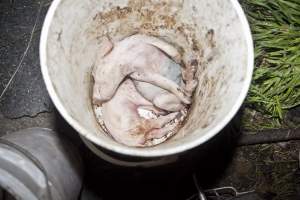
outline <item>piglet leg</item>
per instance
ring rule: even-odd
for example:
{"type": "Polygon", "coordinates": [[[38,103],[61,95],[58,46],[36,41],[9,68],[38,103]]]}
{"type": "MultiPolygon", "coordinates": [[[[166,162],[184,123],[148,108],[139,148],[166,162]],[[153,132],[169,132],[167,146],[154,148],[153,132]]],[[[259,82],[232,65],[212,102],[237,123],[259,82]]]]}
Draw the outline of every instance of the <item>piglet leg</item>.
{"type": "Polygon", "coordinates": [[[131,78],[138,81],[145,82],[155,85],[164,89],[172,93],[176,96],[183,102],[186,104],[190,104],[192,102],[191,101],[190,97],[187,96],[182,88],[178,86],[175,82],[159,74],[155,73],[151,73],[140,70],[135,72],[130,75],[131,78]]]}
{"type": "Polygon", "coordinates": [[[151,131],[151,132],[147,134],[147,138],[148,140],[151,139],[156,139],[160,138],[164,136],[172,131],[174,131],[176,128],[178,124],[178,122],[173,122],[175,123],[171,124],[159,129],[155,129],[151,131]]]}
{"type": "Polygon", "coordinates": [[[149,123],[149,127],[151,127],[151,129],[159,129],[166,125],[166,124],[170,122],[176,118],[178,116],[179,112],[175,112],[171,113],[167,115],[163,116],[159,116],[158,118],[154,119],[149,119],[147,122],[149,123]]]}
{"type": "Polygon", "coordinates": [[[175,94],[169,93],[165,93],[158,96],[153,99],[153,103],[156,107],[161,108],[168,111],[172,111],[172,112],[181,110],[184,106],[176,96],[173,95],[175,94]]]}

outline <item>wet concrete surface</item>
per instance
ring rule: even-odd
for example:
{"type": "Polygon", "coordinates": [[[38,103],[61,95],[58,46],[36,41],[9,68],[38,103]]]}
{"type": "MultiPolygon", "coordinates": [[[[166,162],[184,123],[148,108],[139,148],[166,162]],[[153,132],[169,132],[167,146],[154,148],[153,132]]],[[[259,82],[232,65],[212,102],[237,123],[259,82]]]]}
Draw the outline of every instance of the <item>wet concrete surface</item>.
{"type": "Polygon", "coordinates": [[[198,199],[194,195],[197,191],[194,176],[201,188],[206,189],[218,187],[231,186],[242,192],[255,190],[263,199],[286,200],[293,200],[300,199],[299,192],[299,149],[300,145],[297,141],[274,144],[257,145],[240,147],[236,146],[237,135],[239,125],[236,123],[232,124],[221,134],[203,147],[191,151],[181,156],[179,162],[166,166],[148,169],[140,168],[126,168],[109,164],[97,157],[84,146],[75,130],[70,127],[55,109],[46,90],[42,79],[39,62],[38,47],[40,32],[43,20],[50,1],[41,1],[25,0],[21,1],[11,0],[1,0],[0,5],[0,93],[0,135],[8,134],[15,131],[31,127],[47,127],[67,136],[80,150],[85,162],[85,185],[82,199],[184,199],[198,199]]]}
{"type": "Polygon", "coordinates": [[[49,112],[52,108],[52,104],[45,88],[40,69],[39,60],[39,39],[43,21],[45,15],[49,5],[48,2],[27,0],[23,1],[9,1],[5,0],[0,2],[0,11],[1,15],[0,22],[0,46],[1,50],[0,59],[0,110],[3,115],[9,118],[18,118],[24,116],[34,116],[41,112],[49,112]]]}

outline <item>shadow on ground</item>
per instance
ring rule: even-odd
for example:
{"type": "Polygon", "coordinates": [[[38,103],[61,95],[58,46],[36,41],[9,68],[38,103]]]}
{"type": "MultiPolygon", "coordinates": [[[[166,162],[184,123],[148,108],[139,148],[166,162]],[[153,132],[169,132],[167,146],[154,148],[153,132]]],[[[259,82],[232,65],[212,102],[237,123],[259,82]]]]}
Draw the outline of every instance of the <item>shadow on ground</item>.
{"type": "Polygon", "coordinates": [[[230,163],[235,147],[239,124],[239,117],[237,117],[219,134],[210,141],[199,147],[180,155],[178,162],[159,167],[145,168],[140,167],[136,168],[112,165],[93,154],[82,142],[77,132],[68,125],[61,116],[57,112],[56,119],[56,128],[60,133],[65,135],[75,144],[79,147],[81,153],[85,163],[85,189],[93,193],[99,198],[110,199],[186,199],[197,191],[192,176],[196,176],[201,187],[206,188],[214,187],[220,178],[222,178],[224,171],[230,163]]]}

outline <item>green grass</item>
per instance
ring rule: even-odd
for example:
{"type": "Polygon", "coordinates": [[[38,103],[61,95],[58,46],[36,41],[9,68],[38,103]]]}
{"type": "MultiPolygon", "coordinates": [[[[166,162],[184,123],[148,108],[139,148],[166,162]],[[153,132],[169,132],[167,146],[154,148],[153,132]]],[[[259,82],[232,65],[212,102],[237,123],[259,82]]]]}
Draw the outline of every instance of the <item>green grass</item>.
{"type": "MultiPolygon", "coordinates": [[[[247,15],[251,28],[255,45],[255,69],[252,84],[246,102],[246,106],[263,115],[266,120],[266,124],[261,127],[271,128],[276,127],[280,127],[288,110],[300,105],[300,0],[242,0],[241,3],[247,15]]],[[[253,123],[253,119],[246,119],[246,123],[253,123]]]]}

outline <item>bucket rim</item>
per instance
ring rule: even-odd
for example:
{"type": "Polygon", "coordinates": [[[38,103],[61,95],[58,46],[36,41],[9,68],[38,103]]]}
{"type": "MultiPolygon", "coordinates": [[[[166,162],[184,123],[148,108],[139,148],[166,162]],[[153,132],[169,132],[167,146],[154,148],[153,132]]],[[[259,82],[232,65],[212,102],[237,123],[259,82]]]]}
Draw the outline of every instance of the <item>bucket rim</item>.
{"type": "Polygon", "coordinates": [[[96,134],[91,133],[72,117],[65,108],[55,90],[48,71],[47,62],[47,44],[49,29],[57,8],[63,0],[54,0],[51,5],[47,13],[45,20],[43,24],[40,42],[40,61],[43,78],[47,89],[54,104],[60,113],[66,120],[81,136],[99,146],[111,151],[128,156],[145,157],[156,157],[167,156],[181,153],[194,148],[206,142],[219,133],[231,120],[236,114],[240,108],[246,97],[251,83],[254,65],[254,52],[253,41],[249,24],[241,6],[237,0],[228,0],[232,5],[237,14],[242,26],[242,31],[246,41],[247,53],[247,69],[244,82],[239,95],[231,109],[221,121],[204,135],[192,141],[185,143],[185,145],[180,145],[164,149],[164,150],[152,148],[143,148],[145,149],[124,146],[114,143],[107,143],[98,138],[96,134]]]}

